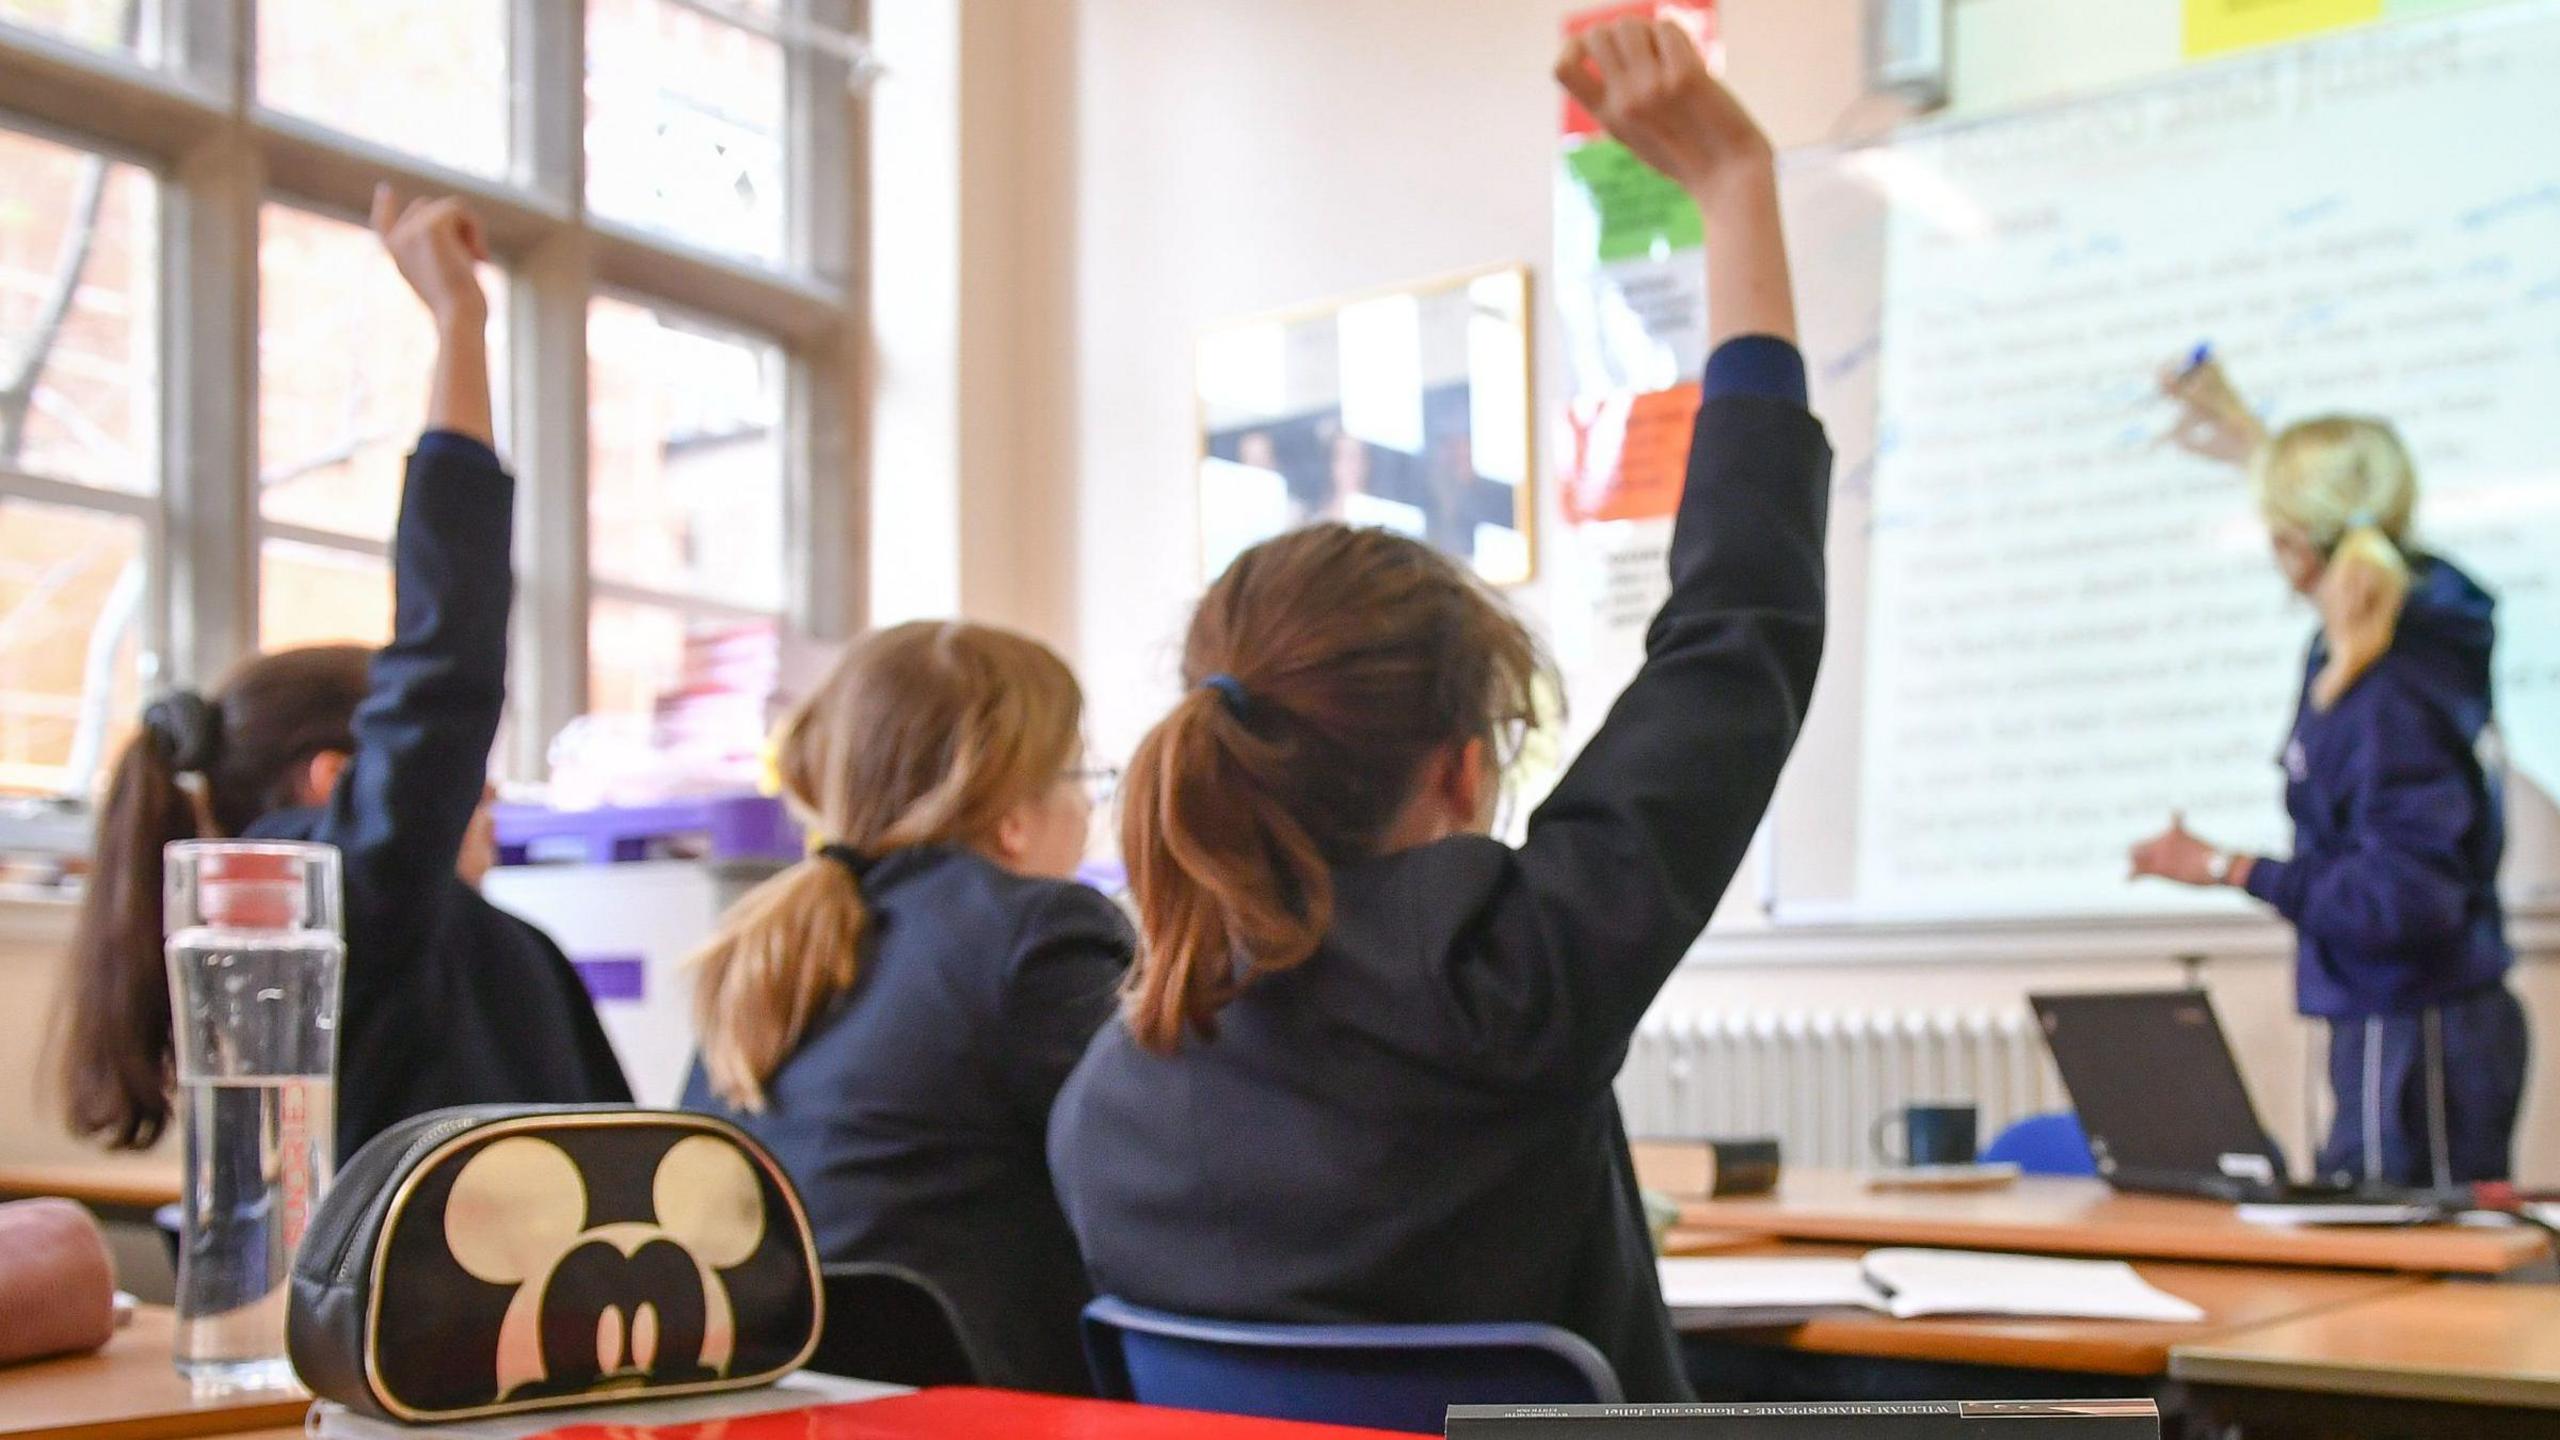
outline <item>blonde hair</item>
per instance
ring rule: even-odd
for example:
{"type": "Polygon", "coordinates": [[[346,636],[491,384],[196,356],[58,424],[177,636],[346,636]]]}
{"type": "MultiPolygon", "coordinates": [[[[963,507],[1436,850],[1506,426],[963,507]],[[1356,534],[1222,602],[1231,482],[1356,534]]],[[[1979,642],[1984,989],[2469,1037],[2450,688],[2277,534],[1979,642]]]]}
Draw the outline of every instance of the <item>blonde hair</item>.
{"type": "MultiPolygon", "coordinates": [[[[1026,636],[963,622],[913,622],[877,632],[851,645],[819,688],[782,726],[775,763],[784,798],[831,850],[872,861],[909,846],[987,843],[1009,812],[1063,778],[1079,754],[1082,696],[1070,670],[1054,652],[1026,636]]],[[[854,984],[869,915],[854,866],[822,853],[804,860],[743,896],[693,962],[698,968],[695,1011],[702,1063],[713,1095],[742,1111],[763,1110],[766,1084],[828,1005],[854,984]]]]}
{"type": "Polygon", "coordinates": [[[2252,468],[2261,511],[2269,527],[2296,533],[2326,557],[2312,596],[2320,616],[2329,656],[2310,692],[2316,708],[2327,710],[2390,649],[2412,580],[2408,555],[2417,497],[2416,475],[2404,445],[2388,422],[2360,416],[2326,416],[2291,425],[2259,450],[2252,468]]]}

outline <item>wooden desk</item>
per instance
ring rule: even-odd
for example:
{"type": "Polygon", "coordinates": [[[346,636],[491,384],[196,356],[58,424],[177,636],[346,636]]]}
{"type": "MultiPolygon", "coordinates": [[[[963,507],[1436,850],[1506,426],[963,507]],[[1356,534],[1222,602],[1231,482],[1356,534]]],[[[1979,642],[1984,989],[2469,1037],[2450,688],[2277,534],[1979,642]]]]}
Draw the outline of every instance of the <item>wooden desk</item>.
{"type": "Polygon", "coordinates": [[[2099,1181],[2028,1176],[2006,1190],[1962,1193],[1873,1192],[1856,1175],[1840,1172],[1790,1172],[1776,1196],[1685,1202],[1683,1227],[1753,1232],[1791,1239],[1869,1245],[1906,1245],[2136,1258],[2433,1273],[2504,1274],[2532,1264],[2547,1252],[2539,1231],[2438,1226],[2407,1228],[2280,1228],[2243,1224],[2230,1206],[2198,1199],[2118,1194],[2099,1181]]]}
{"type": "MultiPolygon", "coordinates": [[[[1880,1315],[1842,1314],[1787,1327],[1735,1330],[1699,1323],[1682,1325],[1683,1332],[1820,1354],[2104,1375],[2159,1377],[2170,1373],[2173,1351],[2179,1346],[2429,1288],[2431,1282],[2417,1277],[2352,1271],[2234,1266],[2176,1262],[2141,1262],[2135,1267],[2151,1283],[2204,1309],[2206,1318],[2193,1324],[1993,1317],[1942,1317],[1902,1320],[1880,1315]]],[[[1774,1256],[1845,1257],[1860,1254],[1859,1248],[1780,1243],[1749,1252],[1774,1256]]]]}
{"type": "Polygon", "coordinates": [[[172,1367],[174,1313],[165,1307],[147,1306],[98,1353],[0,1369],[0,1436],[8,1440],[171,1440],[288,1426],[296,1433],[309,1401],[303,1394],[265,1393],[199,1401],[172,1367]]]}
{"type": "MultiPolygon", "coordinates": [[[[2560,1285],[2441,1282],[2372,1298],[2355,1304],[2176,1346],[2170,1372],[2181,1381],[2239,1387],[2560,1410],[2560,1285]]],[[[2560,1416],[2547,1423],[2560,1433],[2560,1416]]]]}
{"type": "Polygon", "coordinates": [[[0,1200],[57,1195],[100,1208],[148,1210],[180,1199],[180,1178],[173,1168],[165,1174],[114,1166],[54,1165],[0,1165],[0,1200]]]}

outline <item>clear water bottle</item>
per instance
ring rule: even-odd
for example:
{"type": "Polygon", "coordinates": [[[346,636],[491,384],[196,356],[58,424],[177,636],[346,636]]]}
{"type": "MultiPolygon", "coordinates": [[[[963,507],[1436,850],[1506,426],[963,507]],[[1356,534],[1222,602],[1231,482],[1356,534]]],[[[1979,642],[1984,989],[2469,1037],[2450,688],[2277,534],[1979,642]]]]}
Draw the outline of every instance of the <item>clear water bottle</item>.
{"type": "Polygon", "coordinates": [[[328,845],[194,840],[166,847],[165,923],[184,1165],[175,1347],[177,1368],[202,1393],[279,1388],[295,1383],[285,1344],[287,1290],[293,1253],[333,1172],[337,1030],[343,957],[339,855],[328,845]]]}

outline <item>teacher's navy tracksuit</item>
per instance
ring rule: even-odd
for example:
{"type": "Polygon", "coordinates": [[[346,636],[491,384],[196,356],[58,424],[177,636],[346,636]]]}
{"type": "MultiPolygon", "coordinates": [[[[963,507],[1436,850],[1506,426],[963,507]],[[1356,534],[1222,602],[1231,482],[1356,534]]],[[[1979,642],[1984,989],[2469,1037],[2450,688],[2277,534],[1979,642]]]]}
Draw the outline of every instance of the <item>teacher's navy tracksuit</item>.
{"type": "MultiPolygon", "coordinates": [[[[2495,882],[2505,838],[2497,782],[2480,751],[2491,721],[2490,659],[2494,637],[2492,598],[2449,562],[2420,558],[2393,645],[2328,711],[2315,708],[2306,689],[2283,760],[2296,841],[2292,860],[2257,862],[2247,888],[2293,923],[2299,935],[2298,1002],[2301,1012],[2329,1022],[2336,1122],[2318,1161],[2322,1173],[2422,1186],[2506,1178],[2528,1060],[2527,1020],[2504,980],[2512,959],[2495,882]]],[[[2315,642],[2307,671],[2315,677],[2327,661],[2326,648],[2315,642]]]]}
{"type": "Polygon", "coordinates": [[[453,432],[430,431],[411,455],[393,540],[394,636],[372,659],[369,691],[353,716],[354,752],[325,804],[267,814],[249,828],[248,838],[313,840],[341,850],[346,944],[339,1036],[336,1155],[342,1164],[363,1142],[399,1120],[436,1108],[464,1104],[630,1102],[630,1091],[581,981],[557,946],[539,929],[491,904],[457,876],[458,854],[480,802],[504,699],[515,486],[489,446],[453,432]]]}
{"type": "Polygon", "coordinates": [[[1708,920],[1758,826],[1811,695],[1825,622],[1823,556],[1830,450],[1804,398],[1802,359],[1784,341],[1746,336],[1711,357],[1669,560],[1671,592],[1648,632],[1644,664],[1513,847],[1473,834],[1337,865],[1330,930],[1304,964],[1252,978],[1207,1038],[1193,1033],[1172,1056],[1143,1050],[1123,1022],[1106,1025],[1058,1098],[1049,1133],[1050,1168],[1097,1289],[1142,1306],[1207,1317],[1295,1323],[1539,1321],[1578,1333],[1606,1356],[1631,1400],[1688,1397],[1612,1086],[1640,1018],[1708,920]]]}

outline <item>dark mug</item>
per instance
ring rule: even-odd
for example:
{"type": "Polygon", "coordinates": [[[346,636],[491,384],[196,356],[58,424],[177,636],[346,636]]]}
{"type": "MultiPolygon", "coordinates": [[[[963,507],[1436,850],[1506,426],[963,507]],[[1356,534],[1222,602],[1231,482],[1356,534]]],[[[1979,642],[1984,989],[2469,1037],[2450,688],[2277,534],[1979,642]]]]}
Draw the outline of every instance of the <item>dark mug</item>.
{"type": "Polygon", "coordinates": [[[1978,1109],[1972,1103],[1927,1103],[1907,1105],[1880,1115],[1870,1129],[1870,1143],[1878,1162],[1889,1167],[1958,1165],[1974,1163],[1978,1153],[1978,1109]],[[1901,1155],[1892,1154],[1888,1138],[1898,1128],[1905,1137],[1901,1155]]]}

